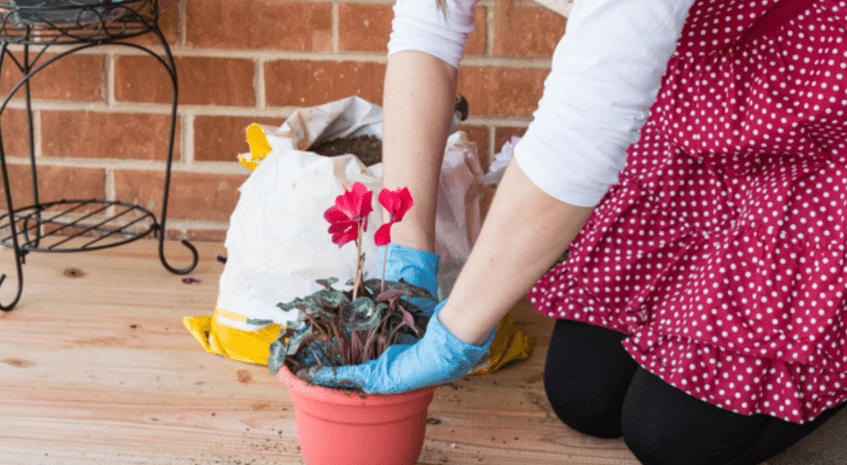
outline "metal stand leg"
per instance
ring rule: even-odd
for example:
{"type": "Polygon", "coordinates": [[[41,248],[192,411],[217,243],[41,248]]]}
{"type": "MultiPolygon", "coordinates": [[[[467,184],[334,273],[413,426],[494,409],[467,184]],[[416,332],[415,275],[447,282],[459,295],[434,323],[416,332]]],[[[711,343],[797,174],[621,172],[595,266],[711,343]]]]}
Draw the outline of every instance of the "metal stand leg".
{"type": "Polygon", "coordinates": [[[167,164],[165,175],[161,216],[159,220],[159,258],[164,267],[174,274],[186,274],[194,269],[198,261],[198,253],[195,247],[185,239],[180,242],[191,251],[193,257],[191,262],[188,267],[181,269],[174,268],[167,261],[164,252],[164,244],[166,237],[166,224],[171,172],[177,117],[178,93],[178,85],[177,74],[175,63],[167,41],[157,26],[152,31],[160,41],[165,51],[167,59],[167,63],[159,59],[168,71],[172,80],[173,90],[172,116],[170,130],[167,164]]]}
{"type": "MultiPolygon", "coordinates": [[[[9,304],[0,304],[0,311],[10,311],[21,298],[23,283],[23,266],[25,255],[31,251],[62,252],[94,250],[120,245],[141,238],[151,232],[158,235],[158,252],[161,263],[169,271],[175,274],[187,274],[195,268],[199,260],[197,249],[185,239],[181,242],[191,253],[191,260],[187,267],[177,268],[169,264],[165,256],[166,222],[176,129],[178,97],[178,86],[176,66],[169,45],[157,25],[143,21],[144,30],[155,34],[165,51],[164,58],[143,46],[114,38],[86,41],[81,45],[65,50],[37,65],[51,43],[38,44],[42,49],[31,59],[28,39],[29,29],[16,39],[24,44],[24,57],[20,62],[10,53],[8,41],[0,40],[0,71],[7,56],[25,75],[11,90],[0,106],[0,118],[17,90],[24,88],[26,97],[27,119],[29,126],[29,143],[34,205],[15,209],[13,203],[5,150],[0,132],[0,166],[8,213],[0,217],[0,243],[14,249],[17,277],[17,288],[15,296],[9,304]],[[142,50],[156,59],[168,71],[173,87],[173,98],[161,213],[158,219],[150,212],[139,206],[117,201],[91,199],[75,200],[61,200],[43,203],[39,199],[29,79],[45,67],[72,53],[100,45],[122,45],[142,50]],[[101,235],[81,245],[71,246],[72,240],[80,240],[88,233],[97,233],[101,235]],[[109,208],[122,209],[102,222],[93,216],[106,212],[109,208]],[[142,232],[133,232],[130,227],[149,219],[149,228],[142,232]],[[59,231],[72,234],[46,245],[59,231]],[[122,235],[129,238],[106,243],[105,238],[114,238],[122,235]],[[123,224],[113,225],[112,220],[123,219],[123,224]],[[50,230],[43,229],[47,225],[57,226],[50,230]],[[132,221],[132,214],[141,214],[138,218],[132,221]],[[55,207],[63,207],[65,211],[57,211],[55,207]],[[8,225],[2,224],[8,216],[8,225]]],[[[2,273],[0,280],[1,287],[7,275],[2,273]]]]}
{"type": "MultiPolygon", "coordinates": [[[[14,210],[7,166],[5,148],[2,138],[2,133],[0,130],[0,169],[2,169],[2,176],[9,220],[10,233],[12,237],[15,264],[17,275],[17,289],[13,298],[10,303],[6,304],[0,303],[0,310],[5,311],[10,311],[17,303],[21,297],[23,285],[23,272],[22,268],[25,252],[22,250],[18,241],[18,235],[15,222],[13,215],[14,210]]],[[[3,62],[8,52],[8,43],[4,41],[0,41],[0,71],[2,71],[3,62]]],[[[5,280],[7,274],[4,273],[0,275],[0,288],[5,280]]],[[[4,106],[0,111],[0,119],[2,117],[4,106]]],[[[31,118],[30,120],[30,134],[32,133],[31,118]]]]}

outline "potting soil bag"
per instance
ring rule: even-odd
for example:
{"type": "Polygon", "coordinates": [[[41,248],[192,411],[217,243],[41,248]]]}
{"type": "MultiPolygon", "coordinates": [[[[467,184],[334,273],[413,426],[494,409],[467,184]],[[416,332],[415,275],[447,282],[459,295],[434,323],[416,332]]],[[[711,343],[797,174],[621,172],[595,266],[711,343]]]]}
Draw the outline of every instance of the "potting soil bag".
{"type": "MultiPolygon", "coordinates": [[[[295,310],[285,314],[276,305],[313,293],[321,288],[314,280],[336,276],[344,284],[354,275],[356,250],[352,242],[342,247],[333,244],[323,212],[357,181],[376,193],[381,189],[382,163],[367,167],[355,155],[325,156],[308,151],[310,147],[328,140],[366,135],[381,137],[381,108],[355,96],[323,105],[296,111],[278,128],[251,126],[247,134],[251,152],[240,156],[241,164],[254,170],[240,188],[240,198],[231,216],[226,238],[227,260],[220,279],[218,301],[213,316],[184,318],[184,324],[206,350],[239,361],[266,365],[270,345],[279,335],[282,326],[296,318],[295,310]]],[[[480,225],[479,190],[483,174],[477,156],[476,146],[460,130],[448,138],[440,182],[436,228],[436,251],[441,257],[441,270],[438,275],[441,298],[447,295],[478,234],[480,225]]],[[[477,367],[476,372],[491,372],[505,363],[528,358],[531,342],[507,317],[501,322],[489,357],[477,367]]],[[[373,237],[382,220],[382,206],[374,200],[368,230],[363,234],[362,251],[365,255],[364,272],[373,277],[380,276],[381,270],[373,237]]]]}

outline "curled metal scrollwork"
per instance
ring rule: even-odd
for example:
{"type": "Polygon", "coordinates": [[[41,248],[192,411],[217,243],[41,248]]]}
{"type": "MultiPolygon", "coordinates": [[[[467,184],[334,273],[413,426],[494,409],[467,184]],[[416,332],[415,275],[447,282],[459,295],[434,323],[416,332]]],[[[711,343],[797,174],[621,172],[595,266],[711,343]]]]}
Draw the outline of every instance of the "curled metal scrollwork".
{"type": "Polygon", "coordinates": [[[28,44],[62,44],[92,42],[130,38],[151,31],[158,22],[158,2],[154,0],[0,0],[0,36],[9,43],[28,44]]]}

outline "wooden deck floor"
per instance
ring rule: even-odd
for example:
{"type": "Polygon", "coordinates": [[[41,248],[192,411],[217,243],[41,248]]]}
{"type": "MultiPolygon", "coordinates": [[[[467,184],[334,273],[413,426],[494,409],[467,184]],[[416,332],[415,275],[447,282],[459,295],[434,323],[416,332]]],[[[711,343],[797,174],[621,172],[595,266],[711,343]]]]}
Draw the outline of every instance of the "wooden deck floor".
{"type": "MultiPolygon", "coordinates": [[[[181,317],[211,314],[217,293],[217,280],[224,267],[214,259],[226,251],[221,244],[198,243],[202,261],[191,275],[203,282],[188,285],[159,265],[154,241],[141,241],[115,249],[79,254],[32,254],[26,258],[24,296],[13,312],[0,314],[0,464],[169,464],[255,464],[301,464],[291,405],[286,389],[264,367],[238,363],[204,352],[182,325],[181,317]]],[[[593,439],[569,430],[553,416],[542,389],[542,369],[550,323],[523,303],[514,308],[513,317],[539,341],[531,360],[493,375],[469,377],[454,384],[437,389],[428,414],[441,422],[428,426],[420,464],[637,464],[621,441],[593,439]]],[[[188,261],[181,245],[168,244],[176,266],[188,261]]],[[[1,250],[0,271],[12,272],[10,251],[1,250]]],[[[3,302],[8,302],[9,282],[0,291],[3,302]]]]}

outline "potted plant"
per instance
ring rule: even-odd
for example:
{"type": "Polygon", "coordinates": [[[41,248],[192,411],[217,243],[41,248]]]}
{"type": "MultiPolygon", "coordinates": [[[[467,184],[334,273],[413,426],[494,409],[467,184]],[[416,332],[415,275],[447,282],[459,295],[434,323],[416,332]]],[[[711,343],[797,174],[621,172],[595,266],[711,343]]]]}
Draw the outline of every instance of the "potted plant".
{"type": "MultiPolygon", "coordinates": [[[[346,290],[335,289],[336,278],[317,280],[324,289],[277,306],[284,312],[297,311],[297,318],[289,323],[271,347],[268,366],[288,388],[294,405],[298,437],[304,458],[309,465],[335,464],[400,465],[416,463],[423,443],[428,405],[432,401],[434,386],[404,393],[381,395],[366,394],[351,384],[341,387],[316,386],[309,382],[309,371],[317,368],[359,364],[377,358],[389,345],[422,337],[429,319],[409,299],[422,296],[431,297],[427,290],[402,281],[385,281],[384,260],[382,277],[370,279],[363,275],[362,233],[367,230],[373,192],[360,183],[355,183],[351,190],[337,197],[336,203],[325,212],[333,242],[339,246],[354,241],[357,249],[355,273],[346,290]]],[[[401,220],[413,203],[407,188],[393,190],[381,189],[379,200],[391,217],[374,235],[377,247],[390,243],[390,226],[401,220]]]]}

